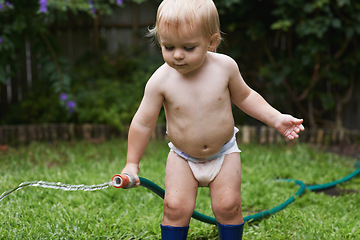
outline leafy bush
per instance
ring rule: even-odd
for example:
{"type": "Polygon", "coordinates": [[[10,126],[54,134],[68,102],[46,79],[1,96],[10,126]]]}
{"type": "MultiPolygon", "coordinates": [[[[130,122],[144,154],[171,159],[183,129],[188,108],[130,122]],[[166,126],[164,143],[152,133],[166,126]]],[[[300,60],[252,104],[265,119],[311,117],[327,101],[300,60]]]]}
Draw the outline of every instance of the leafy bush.
{"type": "Polygon", "coordinates": [[[263,1],[241,0],[215,0],[220,11],[222,28],[225,33],[225,50],[237,60],[247,82],[263,95],[281,110],[295,114],[304,118],[307,123],[313,127],[321,126],[325,122],[330,122],[337,127],[342,127],[342,117],[343,105],[349,102],[351,95],[354,91],[359,74],[360,51],[358,46],[360,35],[360,5],[358,1],[350,0],[323,0],[303,1],[285,0],[263,1]]]}
{"type": "Polygon", "coordinates": [[[83,64],[79,69],[75,70],[77,72],[73,86],[73,92],[77,103],[76,112],[78,122],[85,123],[105,123],[116,127],[121,128],[129,124],[141,101],[145,85],[147,81],[159,63],[158,59],[149,56],[128,58],[121,56],[115,59],[110,59],[107,55],[99,60],[92,61],[91,65],[83,64]]]}
{"type": "Polygon", "coordinates": [[[44,123],[57,123],[69,121],[71,118],[70,114],[68,114],[65,108],[60,105],[58,96],[54,92],[54,90],[51,86],[42,84],[38,84],[32,88],[32,89],[20,103],[13,104],[12,106],[1,119],[0,123],[5,124],[9,123],[14,124],[44,123]]]}
{"type": "MultiPolygon", "coordinates": [[[[83,60],[75,69],[71,69],[71,65],[67,58],[62,56],[62,51],[58,45],[56,37],[52,32],[56,25],[68,20],[71,15],[82,21],[93,20],[105,15],[109,15],[117,7],[123,7],[123,1],[119,0],[102,1],[98,0],[91,1],[87,0],[72,1],[56,0],[51,1],[33,0],[24,1],[16,0],[10,1],[0,0],[0,84],[8,84],[7,79],[11,78],[13,82],[27,81],[17,74],[26,68],[23,62],[19,60],[26,51],[26,43],[31,48],[33,69],[31,90],[23,92],[21,99],[16,99],[10,104],[0,102],[0,124],[33,123],[74,122],[101,122],[119,126],[128,121],[136,106],[141,95],[139,85],[143,86],[151,71],[149,65],[142,66],[136,60],[121,55],[118,60],[114,60],[107,56],[98,55],[100,61],[86,55],[83,60]],[[135,84],[134,88],[130,87],[130,83],[135,84]],[[121,62],[117,61],[122,58],[121,62]]],[[[126,4],[140,3],[145,0],[128,0],[126,4]]]]}

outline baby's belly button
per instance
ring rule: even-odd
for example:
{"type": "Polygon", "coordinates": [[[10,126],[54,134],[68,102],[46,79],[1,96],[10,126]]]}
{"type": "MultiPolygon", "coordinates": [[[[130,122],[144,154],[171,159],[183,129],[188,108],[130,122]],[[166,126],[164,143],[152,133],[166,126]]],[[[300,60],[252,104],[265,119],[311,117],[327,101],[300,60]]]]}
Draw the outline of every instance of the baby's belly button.
{"type": "Polygon", "coordinates": [[[203,145],[201,149],[200,148],[201,157],[207,157],[215,154],[217,152],[214,152],[214,148],[210,147],[212,146],[207,145],[203,145]]]}

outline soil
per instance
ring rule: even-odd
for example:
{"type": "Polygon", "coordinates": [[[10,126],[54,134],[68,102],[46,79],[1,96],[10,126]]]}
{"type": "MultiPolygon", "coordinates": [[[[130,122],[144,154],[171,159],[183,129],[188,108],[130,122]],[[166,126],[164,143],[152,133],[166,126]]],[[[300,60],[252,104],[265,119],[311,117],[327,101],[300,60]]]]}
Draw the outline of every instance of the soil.
{"type": "Polygon", "coordinates": [[[333,187],[331,188],[330,188],[322,190],[314,191],[316,193],[324,193],[326,195],[338,197],[336,196],[342,196],[348,194],[353,194],[358,193],[360,192],[359,190],[349,189],[344,189],[337,187],[333,187]]]}

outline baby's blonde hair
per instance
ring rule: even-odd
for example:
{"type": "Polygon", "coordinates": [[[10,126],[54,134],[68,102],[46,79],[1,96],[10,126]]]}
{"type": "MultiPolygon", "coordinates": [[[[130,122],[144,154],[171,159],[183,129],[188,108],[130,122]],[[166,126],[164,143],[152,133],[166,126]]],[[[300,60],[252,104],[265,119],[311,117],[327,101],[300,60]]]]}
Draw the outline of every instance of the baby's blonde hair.
{"type": "Polygon", "coordinates": [[[165,30],[173,29],[179,29],[179,27],[185,27],[185,29],[191,31],[195,26],[199,26],[202,30],[204,37],[216,41],[216,46],[214,50],[215,51],[221,40],[220,24],[218,12],[215,5],[212,0],[163,0],[158,8],[155,27],[149,30],[148,36],[153,37],[160,43],[159,29],[167,29],[165,30]]]}

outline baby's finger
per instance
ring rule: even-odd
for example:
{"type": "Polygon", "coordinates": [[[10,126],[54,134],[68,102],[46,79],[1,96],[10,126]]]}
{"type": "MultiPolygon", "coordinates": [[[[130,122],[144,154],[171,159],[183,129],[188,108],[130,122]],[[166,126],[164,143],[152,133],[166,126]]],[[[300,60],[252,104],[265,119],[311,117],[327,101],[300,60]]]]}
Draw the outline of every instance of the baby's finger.
{"type": "Polygon", "coordinates": [[[291,140],[298,138],[300,136],[295,132],[297,131],[293,131],[288,135],[288,139],[291,140]]]}
{"type": "Polygon", "coordinates": [[[287,138],[289,140],[293,140],[295,138],[291,135],[288,135],[287,138]]]}
{"type": "Polygon", "coordinates": [[[301,119],[293,118],[292,123],[297,125],[301,125],[303,121],[303,119],[301,119]]]}

